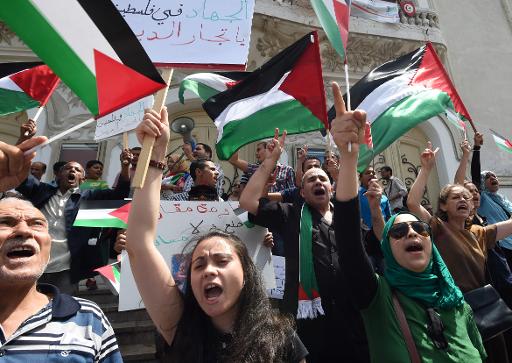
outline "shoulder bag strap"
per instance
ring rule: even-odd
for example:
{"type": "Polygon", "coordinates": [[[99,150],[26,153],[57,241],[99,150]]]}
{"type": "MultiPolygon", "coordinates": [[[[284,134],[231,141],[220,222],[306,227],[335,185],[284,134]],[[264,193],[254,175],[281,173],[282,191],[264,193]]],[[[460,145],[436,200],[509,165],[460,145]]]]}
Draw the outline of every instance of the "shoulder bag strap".
{"type": "Polygon", "coordinates": [[[412,363],[421,363],[421,359],[418,352],[414,341],[407,321],[403,310],[401,306],[395,291],[393,290],[392,294],[392,298],[395,312],[398,320],[399,325],[402,331],[410,358],[412,363]]]}

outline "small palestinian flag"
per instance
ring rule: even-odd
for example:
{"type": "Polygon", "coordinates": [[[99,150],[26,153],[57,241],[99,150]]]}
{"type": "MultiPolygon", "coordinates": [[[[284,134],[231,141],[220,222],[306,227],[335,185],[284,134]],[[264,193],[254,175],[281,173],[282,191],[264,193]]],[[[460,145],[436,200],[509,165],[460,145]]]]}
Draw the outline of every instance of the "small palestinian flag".
{"type": "Polygon", "coordinates": [[[490,130],[492,133],[493,138],[496,144],[500,149],[505,151],[509,153],[512,153],[512,142],[508,139],[500,135],[494,131],[490,130]]]}
{"type": "Polygon", "coordinates": [[[104,280],[107,285],[111,291],[115,296],[119,295],[120,287],[120,282],[121,272],[120,270],[121,266],[121,262],[119,261],[93,270],[98,272],[104,280]]]}
{"type": "Polygon", "coordinates": [[[367,111],[367,118],[371,125],[371,131],[373,138],[374,149],[372,150],[363,145],[360,150],[358,170],[362,171],[367,167],[375,155],[381,152],[385,149],[402,135],[422,122],[441,113],[451,110],[463,120],[470,120],[470,116],[435,51],[432,45],[428,44],[395,60],[390,61],[374,69],[365,76],[350,89],[352,109],[359,109],[367,111]]]}
{"type": "Polygon", "coordinates": [[[465,122],[461,119],[460,115],[455,112],[451,109],[447,109],[445,113],[448,121],[452,124],[459,130],[462,132],[462,137],[463,135],[464,140],[467,140],[467,133],[466,126],[465,122]]]}
{"type": "Polygon", "coordinates": [[[0,64],[0,116],[6,115],[37,107],[44,106],[59,83],[59,78],[52,72],[48,66],[38,63],[18,62],[20,63],[4,63],[0,64]]]}
{"type": "Polygon", "coordinates": [[[348,38],[351,0],[311,0],[311,4],[318,18],[320,23],[326,34],[332,46],[340,56],[343,61],[346,57],[346,50],[348,38]]]}
{"type": "Polygon", "coordinates": [[[164,82],[139,42],[114,5],[110,0],[73,0],[59,1],[17,0],[4,2],[0,8],[0,18],[67,84],[84,103],[93,115],[99,117],[110,113],[166,86],[164,82]]]}
{"type": "Polygon", "coordinates": [[[184,104],[184,93],[186,89],[194,93],[203,101],[205,101],[209,98],[232,87],[242,79],[248,76],[251,72],[227,72],[223,73],[197,73],[187,76],[181,81],[178,96],[181,103],[184,104]]]}
{"type": "Polygon", "coordinates": [[[297,42],[287,48],[233,87],[210,98],[203,104],[203,108],[214,121],[218,131],[216,149],[219,159],[226,160],[241,147],[249,143],[274,136],[274,130],[278,127],[281,131],[287,130],[288,134],[298,134],[322,129],[327,126],[326,106],[317,33],[313,32],[305,36],[297,42]]]}
{"type": "Polygon", "coordinates": [[[130,202],[126,200],[82,200],[80,203],[80,207],[73,226],[86,227],[117,228],[127,228],[127,218],[130,202]]]}

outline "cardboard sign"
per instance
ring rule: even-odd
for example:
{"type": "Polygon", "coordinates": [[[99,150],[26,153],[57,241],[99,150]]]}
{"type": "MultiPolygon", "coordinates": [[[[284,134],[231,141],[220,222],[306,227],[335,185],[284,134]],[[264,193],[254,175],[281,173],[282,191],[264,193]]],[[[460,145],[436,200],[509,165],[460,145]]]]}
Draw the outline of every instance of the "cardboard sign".
{"type": "Polygon", "coordinates": [[[205,65],[201,68],[236,69],[245,69],[249,48],[252,20],[254,9],[254,0],[116,0],[114,3],[143,46],[153,62],[161,65],[166,64],[175,67],[189,67],[193,65],[205,65]]]}
{"type": "Polygon", "coordinates": [[[154,101],[154,96],[147,96],[110,114],[100,118],[97,120],[94,140],[97,141],[128,131],[135,129],[143,119],[144,114],[144,110],[151,107],[154,101]]]}
{"type": "MultiPolygon", "coordinates": [[[[166,261],[174,277],[178,287],[182,288],[186,280],[186,267],[183,263],[184,259],[184,254],[190,252],[194,245],[188,242],[210,231],[217,230],[236,235],[245,243],[252,259],[260,271],[267,289],[275,288],[275,278],[270,249],[262,244],[267,229],[258,226],[248,227],[238,218],[234,211],[238,207],[235,203],[221,202],[183,202],[161,201],[160,211],[161,217],[158,224],[155,245],[166,261]]],[[[130,266],[128,255],[123,260],[119,304],[119,311],[145,308],[137,289],[130,266]]],[[[151,284],[151,280],[146,283],[151,284]]]]}

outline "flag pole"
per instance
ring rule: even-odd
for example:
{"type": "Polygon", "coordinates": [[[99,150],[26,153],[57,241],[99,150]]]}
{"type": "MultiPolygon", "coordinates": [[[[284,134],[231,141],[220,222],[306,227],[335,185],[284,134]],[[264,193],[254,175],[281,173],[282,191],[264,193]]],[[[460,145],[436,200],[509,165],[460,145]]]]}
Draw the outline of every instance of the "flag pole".
{"type": "Polygon", "coordinates": [[[125,132],[123,132],[123,150],[126,149],[128,149],[128,134],[125,130],[125,132]]]}
{"type": "Polygon", "coordinates": [[[90,124],[95,121],[95,118],[91,118],[62,132],[52,137],[46,141],[39,145],[24,152],[24,155],[28,155],[35,151],[36,151],[49,144],[81,128],[90,124]]]}
{"type": "MultiPolygon", "coordinates": [[[[57,78],[57,79],[48,93],[46,97],[41,103],[33,119],[32,117],[32,119],[35,124],[42,113],[42,112],[45,106],[49,100],[51,96],[59,84],[60,82],[60,78],[57,78]]],[[[24,132],[24,136],[28,136],[28,131],[24,132]]]]}
{"type": "MultiPolygon", "coordinates": [[[[141,152],[138,161],[134,177],[132,183],[132,187],[141,189],[144,184],[153,148],[156,139],[152,137],[145,137],[143,143],[141,152]]],[[[155,100],[152,109],[160,113],[163,106],[164,106],[174,69],[172,68],[164,68],[162,72],[162,76],[167,86],[156,93],[155,100]]]]}
{"type": "MultiPolygon", "coordinates": [[[[351,109],[351,101],[350,92],[349,77],[347,59],[346,55],[345,54],[344,67],[345,81],[347,100],[346,108],[350,113],[351,109]]],[[[348,152],[351,153],[352,151],[352,143],[348,143],[348,152]]]]}

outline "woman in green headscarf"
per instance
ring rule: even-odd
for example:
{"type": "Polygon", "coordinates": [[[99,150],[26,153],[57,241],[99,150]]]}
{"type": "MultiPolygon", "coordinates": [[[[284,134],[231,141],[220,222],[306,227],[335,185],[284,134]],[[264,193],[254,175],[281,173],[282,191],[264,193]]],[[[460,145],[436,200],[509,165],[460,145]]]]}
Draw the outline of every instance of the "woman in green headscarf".
{"type": "Polygon", "coordinates": [[[334,221],[340,266],[349,287],[349,291],[364,320],[372,362],[409,362],[414,360],[412,351],[416,350],[422,362],[481,362],[486,356],[480,335],[474,322],[471,308],[464,301],[461,291],[455,284],[432,240],[429,226],[410,213],[404,213],[393,216],[383,228],[383,221],[379,206],[382,189],[373,181],[366,194],[372,211],[373,231],[378,236],[382,235],[381,245],[386,265],[383,277],[375,274],[361,242],[361,228],[358,197],[357,168],[359,145],[364,139],[365,113],[360,111],[346,112],[339,90],[334,86],[335,105],[338,117],[333,121],[331,131],[335,142],[341,152],[341,163],[336,191],[334,221]],[[412,336],[414,349],[407,345],[393,302],[394,294],[398,301],[412,336]]]}

